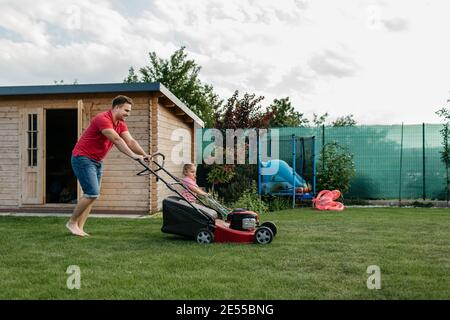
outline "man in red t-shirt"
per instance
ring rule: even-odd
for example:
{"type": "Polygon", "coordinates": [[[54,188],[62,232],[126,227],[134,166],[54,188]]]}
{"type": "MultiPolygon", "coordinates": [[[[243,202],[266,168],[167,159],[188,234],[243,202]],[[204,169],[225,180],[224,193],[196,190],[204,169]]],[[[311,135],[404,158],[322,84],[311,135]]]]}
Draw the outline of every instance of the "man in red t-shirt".
{"type": "Polygon", "coordinates": [[[121,95],[115,98],[112,102],[112,109],[101,113],[94,117],[89,126],[83,133],[72,152],[72,157],[71,161],[73,170],[83,190],[83,196],[78,203],[73,212],[72,216],[66,225],[72,234],[80,236],[84,236],[88,235],[84,230],[84,225],[88,217],[94,202],[100,195],[101,178],[103,165],[102,161],[114,145],[123,153],[133,159],[149,161],[150,157],[142,148],[129,132],[124,119],[130,114],[133,101],[128,97],[121,95]]]}

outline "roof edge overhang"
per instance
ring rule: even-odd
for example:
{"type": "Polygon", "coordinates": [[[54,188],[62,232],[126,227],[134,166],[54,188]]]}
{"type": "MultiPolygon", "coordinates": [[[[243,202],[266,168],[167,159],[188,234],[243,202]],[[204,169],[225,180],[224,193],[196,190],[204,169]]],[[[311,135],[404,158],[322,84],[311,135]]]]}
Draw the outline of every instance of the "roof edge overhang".
{"type": "Polygon", "coordinates": [[[159,91],[163,94],[171,101],[176,105],[192,119],[201,127],[203,128],[204,126],[204,122],[190,109],[183,103],[169,90],[161,83],[159,83],[160,87],[159,86],[159,91]]]}
{"type": "Polygon", "coordinates": [[[13,86],[4,86],[0,87],[0,97],[5,96],[47,95],[72,94],[84,94],[107,93],[141,92],[160,92],[177,106],[201,127],[204,127],[204,122],[171,92],[162,83],[156,82],[151,83],[113,83],[91,84],[54,85],[13,86]]]}

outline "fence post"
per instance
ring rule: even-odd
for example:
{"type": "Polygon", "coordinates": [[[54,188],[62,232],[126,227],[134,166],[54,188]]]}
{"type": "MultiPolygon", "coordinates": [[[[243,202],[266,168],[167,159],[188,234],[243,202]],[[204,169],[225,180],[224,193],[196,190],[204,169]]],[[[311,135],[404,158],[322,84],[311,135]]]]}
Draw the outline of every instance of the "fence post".
{"type": "Polygon", "coordinates": [[[423,200],[427,199],[426,198],[426,179],[425,175],[426,171],[426,167],[425,160],[426,160],[425,155],[425,123],[423,123],[422,126],[422,136],[423,148],[422,152],[423,168],[423,200]]]}
{"type": "Polygon", "coordinates": [[[399,183],[399,208],[401,205],[401,200],[402,182],[402,166],[403,148],[403,123],[402,121],[401,130],[401,138],[400,155],[400,166],[399,183]]]}
{"type": "Polygon", "coordinates": [[[322,128],[322,171],[326,170],[325,169],[325,160],[324,153],[325,137],[325,126],[323,123],[322,128]]]}

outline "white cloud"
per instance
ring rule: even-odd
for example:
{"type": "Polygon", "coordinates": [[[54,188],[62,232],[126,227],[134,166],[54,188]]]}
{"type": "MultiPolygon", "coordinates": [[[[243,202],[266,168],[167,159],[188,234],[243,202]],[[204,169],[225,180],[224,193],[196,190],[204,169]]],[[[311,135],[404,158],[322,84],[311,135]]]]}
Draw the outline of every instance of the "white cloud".
{"type": "Polygon", "coordinates": [[[181,46],[186,46],[190,57],[195,59],[202,67],[201,78],[212,85],[225,100],[236,89],[266,96],[266,106],[274,99],[289,95],[295,107],[310,116],[314,113],[321,114],[327,111],[334,117],[353,113],[358,122],[373,123],[401,123],[438,122],[433,110],[445,103],[450,86],[450,50],[443,35],[450,25],[447,15],[450,4],[443,0],[405,0],[391,1],[369,0],[347,0],[344,4],[321,0],[283,0],[282,3],[269,0],[163,0],[123,2],[118,0],[78,1],[68,0],[59,1],[3,0],[0,15],[0,81],[2,85],[47,84],[60,79],[70,82],[77,78],[79,83],[108,82],[120,82],[126,77],[129,66],[141,67],[147,63],[148,51],[155,51],[160,56],[166,58],[181,46]]]}
{"type": "Polygon", "coordinates": [[[392,18],[394,19],[387,20],[387,19],[382,21],[384,25],[389,31],[398,32],[404,31],[408,29],[408,21],[404,19],[400,18],[392,18]]]}
{"type": "Polygon", "coordinates": [[[309,59],[308,66],[318,74],[326,76],[333,76],[338,78],[347,77],[351,77],[355,75],[356,69],[356,65],[353,60],[349,57],[342,55],[331,50],[324,50],[324,51],[314,55],[309,59]]]}

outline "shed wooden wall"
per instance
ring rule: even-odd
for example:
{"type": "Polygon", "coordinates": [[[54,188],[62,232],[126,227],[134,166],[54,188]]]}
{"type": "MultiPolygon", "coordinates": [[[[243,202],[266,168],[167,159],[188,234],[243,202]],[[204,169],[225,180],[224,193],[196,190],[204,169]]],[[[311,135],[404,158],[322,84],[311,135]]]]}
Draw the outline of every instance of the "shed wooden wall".
{"type": "MultiPolygon", "coordinates": [[[[104,170],[102,178],[101,195],[94,205],[93,210],[116,211],[122,212],[131,211],[138,211],[144,213],[149,213],[149,176],[136,176],[136,173],[143,169],[137,163],[113,147],[111,151],[104,160],[104,170]]],[[[150,106],[149,104],[150,94],[134,94],[130,93],[126,95],[133,99],[134,103],[130,116],[127,118],[126,123],[131,134],[139,143],[143,149],[149,152],[149,113],[150,106]]],[[[89,121],[99,113],[111,109],[111,95],[98,95],[93,97],[83,98],[85,109],[90,108],[90,116],[89,121]]]]}
{"type": "Polygon", "coordinates": [[[19,126],[19,107],[16,102],[0,101],[0,204],[4,207],[17,207],[19,203],[20,186],[19,181],[19,126]]]}
{"type": "MultiPolygon", "coordinates": [[[[182,172],[183,162],[179,161],[176,158],[181,156],[186,158],[187,162],[191,162],[195,159],[192,158],[192,145],[193,123],[185,123],[180,116],[176,115],[177,110],[174,108],[169,108],[159,105],[157,109],[157,139],[158,151],[166,155],[165,168],[174,175],[181,178],[182,176],[182,172]],[[182,141],[176,141],[172,140],[172,134],[178,129],[184,129],[188,136],[184,136],[182,141]],[[179,155],[172,155],[175,146],[179,146],[183,144],[184,149],[189,151],[187,155],[177,154],[179,155]]],[[[174,194],[160,180],[157,184],[157,199],[156,204],[153,202],[153,210],[160,210],[162,206],[162,200],[166,197],[174,194]]]]}
{"type": "MultiPolygon", "coordinates": [[[[88,124],[92,118],[100,112],[110,110],[112,94],[73,94],[69,95],[25,96],[2,98],[0,102],[0,208],[17,208],[20,203],[21,188],[20,183],[20,154],[19,147],[20,109],[25,108],[31,108],[42,107],[48,109],[70,108],[76,109],[78,100],[83,100],[84,107],[86,114],[85,120],[88,124]]],[[[117,211],[115,212],[138,211],[144,213],[160,211],[162,201],[165,197],[174,194],[161,182],[156,183],[155,179],[150,176],[135,176],[141,167],[113,147],[104,162],[101,196],[94,206],[94,210],[117,211]]],[[[184,139],[184,148],[190,151],[189,161],[195,161],[193,148],[194,142],[193,122],[188,123],[181,117],[176,115],[177,107],[169,108],[158,103],[159,93],[124,93],[132,98],[135,104],[130,115],[126,121],[131,134],[148,153],[159,151],[166,155],[166,168],[177,176],[182,177],[182,163],[174,163],[172,156],[173,147],[181,143],[172,139],[172,133],[177,129],[186,129],[190,136],[184,139]]]]}

